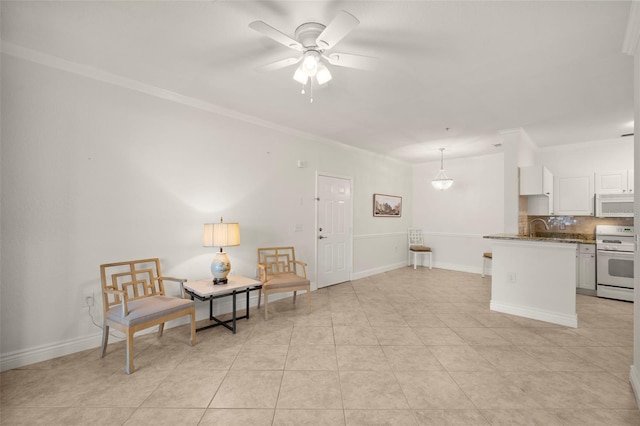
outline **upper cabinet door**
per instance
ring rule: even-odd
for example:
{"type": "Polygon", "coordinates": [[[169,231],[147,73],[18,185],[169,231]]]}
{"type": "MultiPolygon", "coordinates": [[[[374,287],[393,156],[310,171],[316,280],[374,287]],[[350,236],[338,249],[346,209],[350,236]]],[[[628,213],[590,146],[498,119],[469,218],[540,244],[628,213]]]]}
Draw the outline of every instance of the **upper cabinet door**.
{"type": "Polygon", "coordinates": [[[544,195],[551,196],[553,188],[553,176],[547,168],[543,166],[530,166],[528,167],[520,167],[520,195],[544,195]]]}
{"type": "Polygon", "coordinates": [[[593,176],[572,176],[566,177],[558,176],[554,178],[554,193],[555,197],[554,208],[554,215],[560,215],[593,216],[593,176]]]}
{"type": "Polygon", "coordinates": [[[633,193],[633,187],[634,189],[633,181],[634,177],[633,170],[623,170],[617,170],[597,172],[595,174],[595,194],[618,194],[633,193]]]}

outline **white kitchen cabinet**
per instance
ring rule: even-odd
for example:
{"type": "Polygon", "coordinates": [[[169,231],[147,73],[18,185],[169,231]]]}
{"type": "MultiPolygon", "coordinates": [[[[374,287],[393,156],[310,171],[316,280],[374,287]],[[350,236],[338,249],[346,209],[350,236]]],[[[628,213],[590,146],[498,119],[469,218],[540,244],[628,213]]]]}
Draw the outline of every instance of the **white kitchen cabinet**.
{"type": "Polygon", "coordinates": [[[527,196],[527,206],[528,214],[536,216],[541,215],[548,215],[553,214],[553,205],[554,201],[553,194],[553,174],[544,166],[530,166],[528,167],[520,167],[520,195],[527,196]]]}
{"type": "Polygon", "coordinates": [[[551,196],[553,189],[553,174],[544,166],[530,166],[526,167],[520,167],[520,195],[544,195],[551,196]]]}
{"type": "Polygon", "coordinates": [[[620,169],[622,170],[601,171],[595,173],[595,194],[618,194],[633,193],[634,189],[634,169],[620,169]]]}
{"type": "Polygon", "coordinates": [[[595,244],[580,244],[578,249],[577,260],[577,275],[576,288],[581,292],[588,294],[595,294],[596,288],[596,251],[595,244]]]}
{"type": "Polygon", "coordinates": [[[593,216],[594,212],[594,205],[593,198],[594,194],[593,185],[593,176],[558,176],[554,177],[554,201],[552,214],[560,216],[566,215],[579,216],[593,216]]]}

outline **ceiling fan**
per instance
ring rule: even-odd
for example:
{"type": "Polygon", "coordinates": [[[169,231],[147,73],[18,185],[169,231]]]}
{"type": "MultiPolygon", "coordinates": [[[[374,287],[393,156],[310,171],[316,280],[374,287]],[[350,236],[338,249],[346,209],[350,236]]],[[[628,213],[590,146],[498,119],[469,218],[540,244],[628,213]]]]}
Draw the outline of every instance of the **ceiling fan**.
{"type": "MultiPolygon", "coordinates": [[[[279,43],[300,53],[296,56],[277,61],[257,68],[263,71],[276,70],[302,62],[293,74],[293,79],[303,85],[302,94],[306,93],[304,87],[309,83],[312,91],[314,78],[318,85],[323,85],[332,79],[331,73],[323,61],[335,66],[363,69],[371,68],[373,58],[345,53],[327,52],[330,50],[359,24],[359,20],[346,11],[340,11],[337,15],[327,26],[314,22],[302,23],[295,31],[295,39],[290,37],[262,21],[254,21],[249,24],[250,28],[270,38],[279,43]]],[[[314,97],[310,97],[311,103],[314,97]]]]}

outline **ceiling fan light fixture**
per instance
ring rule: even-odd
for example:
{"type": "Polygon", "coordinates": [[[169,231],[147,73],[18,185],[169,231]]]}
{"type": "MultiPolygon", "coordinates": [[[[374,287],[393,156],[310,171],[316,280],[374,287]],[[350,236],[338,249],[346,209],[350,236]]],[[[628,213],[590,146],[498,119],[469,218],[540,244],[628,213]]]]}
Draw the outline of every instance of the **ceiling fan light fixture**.
{"type": "Polygon", "coordinates": [[[301,67],[307,76],[312,77],[316,75],[320,62],[320,55],[315,51],[309,51],[304,54],[304,58],[301,67]]]}
{"type": "Polygon", "coordinates": [[[321,62],[318,65],[318,69],[316,74],[316,78],[319,85],[322,85],[328,82],[332,79],[332,76],[328,68],[321,62]]]}
{"type": "Polygon", "coordinates": [[[303,85],[307,85],[306,84],[309,78],[309,76],[304,72],[302,64],[296,70],[296,71],[293,76],[293,79],[303,85]]]}

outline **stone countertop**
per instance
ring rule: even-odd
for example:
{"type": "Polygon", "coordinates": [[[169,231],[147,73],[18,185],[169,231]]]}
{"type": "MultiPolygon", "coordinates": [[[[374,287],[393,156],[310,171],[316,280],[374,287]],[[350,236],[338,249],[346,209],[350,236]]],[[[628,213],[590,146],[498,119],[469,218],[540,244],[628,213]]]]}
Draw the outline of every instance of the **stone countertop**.
{"type": "Polygon", "coordinates": [[[482,238],[490,239],[511,240],[530,241],[551,242],[568,243],[575,244],[579,243],[584,244],[595,244],[595,240],[593,236],[589,235],[575,234],[559,234],[546,233],[548,234],[538,233],[540,234],[532,237],[527,235],[513,234],[499,234],[487,235],[482,238]]]}

